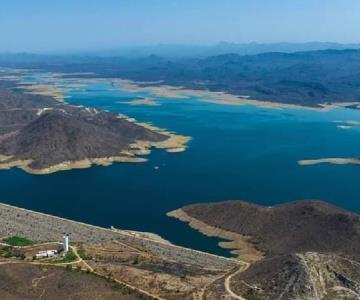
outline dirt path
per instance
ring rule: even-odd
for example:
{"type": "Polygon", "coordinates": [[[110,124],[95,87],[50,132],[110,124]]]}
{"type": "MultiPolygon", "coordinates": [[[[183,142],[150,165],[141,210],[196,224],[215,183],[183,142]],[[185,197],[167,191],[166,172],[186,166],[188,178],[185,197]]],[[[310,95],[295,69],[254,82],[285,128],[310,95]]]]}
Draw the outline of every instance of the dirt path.
{"type": "Polygon", "coordinates": [[[39,295],[38,299],[42,299],[43,295],[45,294],[46,290],[47,289],[38,287],[39,283],[43,280],[49,278],[49,276],[42,276],[38,278],[34,278],[32,281],[32,287],[36,289],[37,288],[41,290],[41,294],[39,295]]]}
{"type": "MultiPolygon", "coordinates": [[[[91,272],[102,277],[106,277],[102,274],[94,271],[94,270],[89,264],[82,259],[78,253],[77,249],[74,247],[72,246],[70,247],[74,253],[77,257],[77,260],[75,262],[60,264],[63,265],[78,263],[81,263],[91,272]]],[[[130,289],[135,290],[152,298],[159,300],[166,300],[157,295],[154,295],[146,291],[136,287],[128,284],[115,278],[111,278],[117,283],[123,285],[129,288],[130,289]]]]}
{"type": "Polygon", "coordinates": [[[94,270],[87,262],[82,259],[77,250],[78,249],[72,246],[70,246],[70,247],[77,258],[77,263],[82,263],[88,271],[93,272],[94,272],[94,270]]]}
{"type": "MultiPolygon", "coordinates": [[[[106,277],[102,274],[94,271],[94,269],[85,261],[81,257],[78,252],[76,247],[70,246],[71,249],[77,258],[76,260],[71,262],[57,263],[56,264],[49,262],[26,262],[30,264],[41,265],[50,265],[64,267],[70,265],[83,264],[85,268],[89,271],[102,277],[106,277]]],[[[225,278],[224,284],[226,292],[232,297],[238,299],[243,300],[247,300],[242,297],[235,294],[231,289],[230,285],[232,277],[239,273],[243,272],[248,268],[250,264],[239,260],[239,264],[243,264],[235,273],[231,273],[228,277],[225,278]]],[[[111,278],[116,282],[129,288],[130,289],[135,290],[152,298],[160,300],[166,300],[158,295],[154,295],[146,291],[136,287],[114,278],[111,278]]],[[[205,294],[207,288],[215,281],[224,276],[225,275],[221,275],[205,285],[199,292],[197,295],[194,295],[195,299],[199,299],[202,300],[205,294]]],[[[0,265],[11,264],[16,264],[27,263],[23,261],[4,261],[0,263],[0,265]]],[[[52,244],[56,244],[58,242],[48,242],[46,243],[38,244],[35,246],[40,246],[52,244]]],[[[129,248],[132,248],[132,250],[138,252],[139,250],[137,249],[122,243],[118,243],[129,248]]],[[[34,246],[32,245],[30,246],[19,246],[15,248],[30,248],[34,246]]],[[[6,246],[10,246],[4,243],[0,243],[0,244],[6,246]]]]}
{"type": "MultiPolygon", "coordinates": [[[[0,265],[13,264],[24,264],[29,263],[27,264],[44,265],[49,265],[61,267],[64,267],[68,265],[73,265],[82,263],[86,269],[93,273],[102,277],[107,277],[102,274],[94,271],[94,269],[86,262],[82,259],[77,250],[75,246],[69,246],[77,258],[75,261],[69,262],[60,263],[42,262],[35,262],[13,261],[0,261],[0,265]]],[[[150,297],[154,299],[161,300],[166,300],[157,295],[154,295],[146,291],[121,281],[113,278],[113,280],[117,283],[125,286],[132,290],[135,290],[150,297]]],[[[55,242],[48,242],[46,243],[38,244],[35,246],[40,246],[57,243],[55,242]]],[[[42,280],[44,278],[39,278],[34,280],[32,284],[38,285],[38,281],[42,280]]],[[[32,246],[19,246],[16,248],[27,248],[32,246]]],[[[2,243],[2,245],[9,246],[8,244],[2,243]]],[[[43,292],[39,299],[41,299],[43,292]]]]}
{"type": "Polygon", "coordinates": [[[231,290],[231,279],[238,274],[243,272],[249,268],[250,264],[246,262],[242,262],[243,264],[243,266],[239,268],[236,272],[232,273],[228,276],[225,278],[224,285],[226,292],[233,298],[241,300],[247,300],[241,296],[238,295],[231,290]]]}
{"type": "MultiPolygon", "coordinates": [[[[81,258],[80,259],[73,262],[65,263],[52,264],[50,263],[30,262],[18,261],[6,261],[0,262],[0,265],[21,264],[31,264],[43,266],[44,265],[50,265],[56,267],[63,267],[70,264],[76,264],[74,263],[84,262],[81,258]]],[[[130,289],[136,291],[149,297],[153,299],[160,300],[167,300],[157,295],[154,295],[146,291],[136,287],[114,278],[110,278],[115,282],[124,286],[125,286],[130,289]]],[[[103,278],[107,277],[103,274],[93,271],[93,273],[103,278]]],[[[40,278],[38,278],[34,280],[38,280],[40,278]]],[[[35,282],[37,286],[38,282],[35,282]]],[[[92,269],[90,266],[89,267],[92,269]]]]}
{"type": "Polygon", "coordinates": [[[193,300],[204,300],[204,298],[207,288],[213,284],[216,281],[220,279],[225,275],[223,274],[221,274],[221,275],[215,278],[202,287],[199,291],[193,294],[193,300]]]}

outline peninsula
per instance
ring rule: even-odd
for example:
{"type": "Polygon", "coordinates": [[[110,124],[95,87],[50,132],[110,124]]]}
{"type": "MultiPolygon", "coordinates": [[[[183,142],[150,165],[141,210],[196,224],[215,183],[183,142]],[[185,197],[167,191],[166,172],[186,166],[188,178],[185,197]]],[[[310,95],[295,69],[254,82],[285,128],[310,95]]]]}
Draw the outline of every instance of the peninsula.
{"type": "Polygon", "coordinates": [[[18,167],[31,174],[47,174],[59,171],[77,168],[87,168],[94,164],[99,165],[109,165],[114,162],[141,162],[146,161],[142,156],[150,153],[152,147],[165,149],[169,152],[180,152],[185,150],[189,137],[174,134],[147,124],[139,123],[127,116],[116,113],[66,104],[49,95],[44,95],[39,87],[29,93],[27,89],[22,89],[13,81],[1,80],[0,85],[0,169],[6,169],[18,167]]]}

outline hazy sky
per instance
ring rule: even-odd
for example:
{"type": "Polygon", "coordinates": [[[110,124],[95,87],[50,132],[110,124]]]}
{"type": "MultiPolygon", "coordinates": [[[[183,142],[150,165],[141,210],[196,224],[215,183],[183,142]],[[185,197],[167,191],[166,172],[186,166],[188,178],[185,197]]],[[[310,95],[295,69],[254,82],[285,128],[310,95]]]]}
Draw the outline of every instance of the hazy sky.
{"type": "Polygon", "coordinates": [[[0,0],[0,51],[35,51],[112,48],[131,45],[142,45],[162,43],[209,44],[221,41],[236,42],[294,42],[317,41],[360,42],[360,0],[354,0],[96,0],[0,0]]]}

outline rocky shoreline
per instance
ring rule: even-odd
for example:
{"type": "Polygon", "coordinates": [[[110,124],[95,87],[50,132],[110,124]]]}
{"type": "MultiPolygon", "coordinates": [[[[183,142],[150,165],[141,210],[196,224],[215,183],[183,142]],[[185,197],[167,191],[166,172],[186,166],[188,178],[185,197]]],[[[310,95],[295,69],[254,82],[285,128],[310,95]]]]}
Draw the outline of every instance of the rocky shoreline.
{"type": "Polygon", "coordinates": [[[234,232],[224,230],[220,228],[214,227],[207,224],[188,215],[183,209],[178,209],[167,213],[167,216],[175,218],[179,220],[188,224],[192,228],[207,236],[212,237],[216,237],[227,241],[223,241],[219,242],[219,246],[225,249],[231,250],[231,253],[239,257],[243,261],[250,262],[254,262],[263,258],[264,254],[258,250],[253,246],[249,240],[249,238],[234,232]]]}
{"type": "Polygon", "coordinates": [[[0,169],[9,169],[17,167],[29,173],[38,175],[49,174],[61,171],[89,168],[93,165],[108,166],[116,162],[135,163],[147,161],[143,156],[151,153],[152,148],[163,149],[170,153],[184,152],[191,137],[176,134],[149,124],[139,122],[124,115],[81,106],[70,105],[62,102],[61,89],[49,84],[36,84],[20,85],[15,81],[2,81],[5,87],[0,87],[0,127],[5,128],[5,134],[0,135],[0,169]],[[17,101],[11,101],[12,97],[17,101]]]}

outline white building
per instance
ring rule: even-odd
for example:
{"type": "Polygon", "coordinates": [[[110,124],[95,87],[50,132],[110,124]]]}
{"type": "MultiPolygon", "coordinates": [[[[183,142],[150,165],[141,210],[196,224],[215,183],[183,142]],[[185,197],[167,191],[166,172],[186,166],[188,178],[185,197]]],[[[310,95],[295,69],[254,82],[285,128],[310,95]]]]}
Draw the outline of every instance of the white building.
{"type": "Polygon", "coordinates": [[[68,235],[66,235],[62,238],[64,238],[63,243],[63,250],[66,254],[69,250],[69,239],[68,235]]]}
{"type": "Polygon", "coordinates": [[[35,255],[36,259],[50,258],[54,257],[58,254],[58,250],[47,250],[43,251],[40,251],[35,255]]]}

